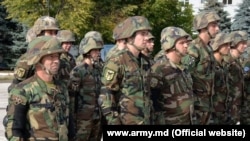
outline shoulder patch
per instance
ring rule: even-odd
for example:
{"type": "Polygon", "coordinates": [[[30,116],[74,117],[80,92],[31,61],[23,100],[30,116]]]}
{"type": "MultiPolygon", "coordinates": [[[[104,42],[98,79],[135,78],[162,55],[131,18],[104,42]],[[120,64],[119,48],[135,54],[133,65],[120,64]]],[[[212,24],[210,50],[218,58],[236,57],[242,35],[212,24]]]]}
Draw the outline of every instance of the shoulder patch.
{"type": "Polygon", "coordinates": [[[105,68],[104,72],[104,76],[106,80],[111,81],[109,80],[113,80],[115,73],[116,72],[108,68],[105,68]]]}
{"type": "Polygon", "coordinates": [[[19,78],[23,78],[26,72],[27,71],[23,68],[16,68],[14,71],[14,75],[19,78]]]}

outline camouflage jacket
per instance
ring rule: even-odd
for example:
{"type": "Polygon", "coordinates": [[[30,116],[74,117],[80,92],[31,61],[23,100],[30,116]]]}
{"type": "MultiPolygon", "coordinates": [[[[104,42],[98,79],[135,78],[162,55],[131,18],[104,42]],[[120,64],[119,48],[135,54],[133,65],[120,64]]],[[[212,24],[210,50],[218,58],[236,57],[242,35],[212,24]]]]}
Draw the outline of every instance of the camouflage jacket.
{"type": "Polygon", "coordinates": [[[56,75],[57,79],[59,79],[65,82],[66,86],[67,85],[70,75],[70,71],[76,66],[75,61],[75,60],[71,54],[67,53],[63,53],[62,55],[61,53],[60,60],[60,68],[58,74],[56,75]]]}
{"type": "Polygon", "coordinates": [[[6,133],[8,140],[38,140],[36,139],[49,140],[68,141],[68,134],[69,114],[69,98],[67,89],[65,85],[55,80],[53,84],[48,82],[47,84],[35,75],[23,81],[10,91],[9,96],[8,106],[7,113],[8,120],[6,129],[6,133]]]}
{"type": "Polygon", "coordinates": [[[137,58],[132,55],[132,53],[127,50],[123,50],[120,54],[112,57],[105,63],[103,71],[102,80],[103,85],[101,90],[101,94],[99,98],[99,104],[101,105],[102,111],[106,119],[108,124],[138,125],[143,125],[150,124],[150,111],[152,103],[151,104],[150,95],[149,81],[150,75],[149,77],[150,66],[144,66],[145,56],[140,53],[139,57],[137,58]]]}
{"type": "Polygon", "coordinates": [[[71,96],[75,96],[74,102],[75,102],[74,108],[75,112],[75,117],[79,120],[90,120],[99,118],[100,120],[100,117],[94,117],[95,115],[99,115],[99,107],[97,102],[99,94],[100,94],[101,82],[100,78],[101,76],[101,71],[102,70],[97,67],[92,67],[85,63],[81,63],[83,64],[77,66],[72,70],[70,74],[69,87],[69,92],[71,96]]]}
{"type": "Polygon", "coordinates": [[[188,55],[183,58],[183,64],[185,64],[191,74],[193,81],[193,87],[194,95],[196,98],[195,106],[203,107],[203,110],[208,111],[210,111],[212,106],[211,97],[214,93],[214,77],[215,71],[214,73],[215,65],[215,59],[212,52],[212,48],[209,46],[204,44],[204,42],[199,38],[196,39],[192,41],[192,45],[188,48],[188,55]]]}
{"type": "Polygon", "coordinates": [[[164,114],[165,124],[169,124],[173,125],[180,124],[191,124],[191,117],[193,110],[193,102],[192,79],[190,74],[186,69],[185,71],[184,66],[175,64],[165,57],[163,57],[155,63],[152,67],[152,77],[153,77],[151,81],[152,95],[158,95],[158,98],[153,101],[155,103],[159,103],[156,105],[160,106],[161,110],[164,114]]]}
{"type": "Polygon", "coordinates": [[[223,61],[220,63],[216,61],[215,71],[214,86],[213,104],[214,106],[215,112],[225,112],[227,109],[227,103],[229,90],[228,79],[228,71],[226,65],[227,64],[223,61]]]}

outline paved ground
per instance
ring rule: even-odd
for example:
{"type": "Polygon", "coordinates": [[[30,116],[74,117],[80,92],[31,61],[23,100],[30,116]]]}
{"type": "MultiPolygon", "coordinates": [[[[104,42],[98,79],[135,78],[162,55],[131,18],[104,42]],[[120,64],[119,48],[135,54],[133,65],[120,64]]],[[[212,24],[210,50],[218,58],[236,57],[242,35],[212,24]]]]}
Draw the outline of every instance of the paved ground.
{"type": "Polygon", "coordinates": [[[5,130],[4,129],[2,122],[5,115],[6,115],[6,111],[5,109],[7,105],[7,97],[8,99],[7,87],[11,84],[9,83],[5,83],[7,82],[3,83],[1,81],[0,86],[0,141],[7,141],[7,140],[4,135],[5,130]]]}

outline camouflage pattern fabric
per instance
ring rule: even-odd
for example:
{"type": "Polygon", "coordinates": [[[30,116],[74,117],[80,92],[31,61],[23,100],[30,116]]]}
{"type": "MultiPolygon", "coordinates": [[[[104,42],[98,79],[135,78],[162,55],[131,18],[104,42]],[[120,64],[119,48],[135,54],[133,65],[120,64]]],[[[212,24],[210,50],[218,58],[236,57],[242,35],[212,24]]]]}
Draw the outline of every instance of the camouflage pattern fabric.
{"type": "Polygon", "coordinates": [[[220,63],[216,61],[215,66],[215,74],[214,89],[215,95],[214,93],[213,100],[214,112],[213,119],[214,123],[211,124],[220,124],[218,125],[229,124],[227,123],[228,113],[227,115],[228,107],[227,102],[229,94],[228,75],[228,70],[227,70],[225,62],[220,63]]]}
{"type": "Polygon", "coordinates": [[[63,53],[62,55],[61,53],[60,60],[60,68],[58,74],[56,75],[57,79],[64,81],[67,86],[68,82],[68,81],[70,77],[70,72],[76,65],[74,57],[69,53],[63,53]]]}
{"type": "Polygon", "coordinates": [[[102,129],[101,127],[102,123],[101,122],[101,118],[102,118],[99,106],[97,101],[100,93],[101,83],[100,76],[101,78],[101,71],[100,67],[95,67],[97,66],[92,67],[85,63],[82,63],[74,68],[71,72],[70,74],[69,91],[71,96],[75,96],[74,103],[75,116],[76,134],[76,140],[79,141],[96,141],[100,140],[101,136],[102,129]]]}
{"type": "Polygon", "coordinates": [[[236,122],[240,121],[241,110],[243,97],[244,83],[244,79],[242,65],[239,60],[234,58],[229,54],[229,55],[225,57],[225,61],[227,62],[228,76],[229,91],[228,108],[229,108],[228,110],[230,119],[231,119],[229,124],[236,124],[236,122]]]}
{"type": "Polygon", "coordinates": [[[114,56],[116,56],[122,52],[123,52],[124,49],[127,49],[125,48],[121,50],[119,49],[117,45],[114,45],[107,53],[105,58],[105,62],[106,61],[113,57],[114,56]]]}
{"type": "Polygon", "coordinates": [[[77,66],[81,64],[82,63],[83,63],[84,58],[82,54],[80,54],[75,60],[75,62],[77,66]]]}
{"type": "Polygon", "coordinates": [[[149,84],[150,76],[149,70],[145,70],[151,66],[144,68],[141,63],[145,58],[143,56],[139,56],[139,58],[134,57],[131,52],[126,50],[122,50],[124,51],[118,55],[111,58],[105,63],[101,79],[102,83],[101,93],[99,97],[99,106],[101,104],[102,112],[106,120],[108,125],[150,125],[150,115],[152,107],[152,103],[150,99],[150,88],[149,84]]]}
{"type": "Polygon", "coordinates": [[[162,48],[154,57],[154,60],[155,62],[163,58],[164,58],[165,54],[165,52],[162,48]]]}
{"type": "Polygon", "coordinates": [[[216,21],[219,21],[220,19],[220,17],[213,11],[203,11],[201,12],[197,15],[195,17],[193,21],[193,25],[194,29],[199,30],[207,27],[209,23],[216,21]]]}
{"type": "Polygon", "coordinates": [[[54,81],[54,83],[46,83],[36,76],[31,77],[18,84],[15,88],[10,91],[9,96],[9,101],[7,113],[8,120],[6,130],[7,140],[52,140],[68,141],[69,108],[69,99],[68,94],[67,87],[58,81],[54,81]]]}
{"type": "Polygon", "coordinates": [[[212,96],[214,93],[214,79],[215,71],[214,73],[215,63],[214,65],[215,60],[213,54],[211,46],[204,46],[204,43],[199,37],[192,41],[192,43],[188,49],[188,55],[183,58],[182,60],[190,72],[192,77],[193,83],[193,89],[195,101],[194,106],[195,111],[197,120],[197,124],[208,124],[209,120],[210,120],[211,112],[213,111],[212,100],[212,96]]]}
{"type": "Polygon", "coordinates": [[[243,63],[244,69],[243,67],[244,73],[244,106],[242,108],[241,120],[241,124],[246,125],[250,125],[250,63],[249,58],[243,63]]]}
{"type": "Polygon", "coordinates": [[[169,60],[165,57],[161,58],[163,59],[157,61],[152,67],[152,72],[153,77],[151,81],[151,86],[153,90],[151,95],[159,95],[158,99],[154,101],[158,103],[157,111],[163,113],[161,118],[158,117],[158,120],[164,119],[164,123],[161,123],[161,121],[156,121],[156,124],[169,125],[190,125],[192,122],[193,108],[194,100],[193,102],[192,79],[190,73],[185,70],[184,66],[175,64],[169,60]]]}

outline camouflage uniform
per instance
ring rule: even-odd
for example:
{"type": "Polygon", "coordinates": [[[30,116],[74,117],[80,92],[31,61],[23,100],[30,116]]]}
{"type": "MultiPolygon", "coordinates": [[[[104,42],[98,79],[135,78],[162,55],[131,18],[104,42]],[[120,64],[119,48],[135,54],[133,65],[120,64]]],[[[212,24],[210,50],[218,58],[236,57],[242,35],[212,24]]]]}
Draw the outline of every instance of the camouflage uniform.
{"type": "MultiPolygon", "coordinates": [[[[152,96],[157,97],[157,99],[154,99],[153,103],[155,107],[156,112],[159,112],[162,117],[158,117],[156,124],[160,124],[165,125],[165,124],[178,125],[176,124],[183,125],[188,125],[192,123],[192,119],[191,118],[193,114],[193,100],[192,81],[190,73],[186,70],[182,64],[177,64],[173,62],[167,58],[166,54],[152,66],[153,79],[151,81],[152,92],[152,96]],[[163,123],[162,121],[163,118],[163,123]]],[[[186,33],[183,29],[176,27],[167,27],[163,29],[164,33],[161,38],[161,43],[163,51],[167,51],[175,48],[175,44],[177,40],[183,37],[189,37],[190,35],[186,33]]]]}
{"type": "MultiPolygon", "coordinates": [[[[57,76],[58,78],[59,79],[65,82],[65,84],[67,84],[69,79],[70,71],[76,66],[74,57],[68,52],[64,52],[66,53],[61,54],[60,59],[60,70],[57,76]]],[[[74,43],[75,42],[75,38],[73,33],[69,30],[60,30],[57,35],[57,37],[61,43],[62,45],[65,42],[70,42],[74,43]]]]}
{"type": "MultiPolygon", "coordinates": [[[[101,106],[103,114],[106,120],[108,125],[146,125],[150,124],[150,115],[152,104],[150,98],[150,92],[148,83],[150,78],[149,76],[150,66],[144,66],[140,62],[147,61],[144,55],[140,53],[137,59],[129,50],[124,50],[119,53],[119,55],[113,56],[105,63],[101,80],[103,84],[101,90],[101,94],[98,101],[101,106]]],[[[142,16],[134,16],[126,19],[121,25],[119,39],[125,39],[131,37],[136,32],[140,30],[151,30],[148,20],[142,16]]]]}
{"type": "MultiPolygon", "coordinates": [[[[228,104],[230,121],[229,124],[235,124],[241,120],[241,114],[246,112],[243,111],[242,113],[241,109],[243,105],[243,99],[245,99],[244,94],[243,96],[244,90],[244,84],[243,67],[240,61],[240,58],[235,58],[231,55],[233,54],[230,54],[224,58],[227,63],[228,74],[229,84],[229,99],[228,104]]],[[[247,41],[247,33],[242,31],[233,31],[231,34],[233,42],[232,43],[232,49],[238,46],[237,45],[237,44],[242,41],[247,41]]],[[[244,105],[244,107],[245,109],[245,106],[248,107],[248,105],[244,105]]]]}
{"type": "MultiPolygon", "coordinates": [[[[90,31],[86,33],[84,37],[85,38],[90,37],[94,37],[96,41],[104,42],[103,41],[102,36],[100,32],[96,31],[90,31]]],[[[80,54],[76,59],[76,65],[80,65],[84,59],[82,54],[80,54]]],[[[81,46],[80,45],[79,50],[81,50],[81,46]]]]}
{"type": "MultiPolygon", "coordinates": [[[[27,42],[31,41],[35,38],[42,35],[44,30],[59,30],[59,27],[57,21],[52,17],[46,16],[42,16],[36,20],[32,28],[27,32],[26,39],[27,42]]],[[[28,78],[34,74],[33,66],[27,65],[26,53],[25,52],[17,61],[14,70],[14,78],[12,84],[9,86],[8,91],[10,91],[15,85],[24,80],[28,78]]],[[[29,46],[28,49],[26,50],[29,50],[29,46]]]]}
{"type": "MultiPolygon", "coordinates": [[[[213,54],[213,52],[211,46],[204,43],[202,39],[199,37],[195,39],[194,39],[191,44],[192,44],[188,49],[188,55],[183,59],[183,63],[187,66],[192,76],[193,82],[193,89],[195,100],[194,107],[196,115],[197,120],[197,124],[208,124],[210,119],[211,113],[213,111],[212,100],[212,96],[214,93],[214,88],[215,60],[213,54]]],[[[201,13],[197,15],[194,19],[194,28],[199,31],[199,30],[204,29],[207,27],[210,22],[214,22],[219,20],[220,19],[216,13],[212,12],[201,12],[201,13]]]]}
{"type": "MultiPolygon", "coordinates": [[[[78,65],[71,71],[70,76],[70,82],[69,87],[70,95],[75,97],[74,102],[75,112],[76,138],[77,141],[99,141],[101,138],[102,128],[100,108],[97,101],[100,93],[101,83],[101,74],[102,66],[97,62],[93,62],[93,65],[91,65],[83,61],[78,65]]],[[[103,49],[103,42],[100,42],[100,40],[96,40],[92,37],[86,37],[82,39],[80,46],[80,54],[87,55],[91,50],[96,49],[103,49]]],[[[83,58],[87,60],[87,56],[83,58]]]]}
{"type": "Polygon", "coordinates": [[[214,91],[213,100],[213,104],[215,112],[214,111],[213,119],[214,123],[212,124],[226,124],[227,116],[226,112],[228,108],[227,109],[228,91],[229,90],[228,83],[228,71],[225,65],[226,65],[225,61],[223,59],[224,54],[221,54],[219,51],[222,45],[224,45],[228,43],[228,48],[229,46],[230,48],[229,43],[231,43],[231,36],[224,33],[219,33],[219,35],[218,33],[213,41],[212,39],[211,45],[214,53],[216,53],[218,52],[222,58],[221,62],[220,62],[216,60],[215,65],[214,91]]]}
{"type": "MultiPolygon", "coordinates": [[[[14,88],[10,91],[8,104],[7,115],[8,119],[6,125],[6,136],[8,140],[44,140],[65,141],[69,140],[68,136],[69,116],[69,98],[67,88],[64,84],[59,81],[55,80],[51,83],[48,83],[42,80],[39,76],[35,74],[31,77],[21,82],[14,88]]],[[[61,53],[65,51],[60,48],[60,42],[56,38],[52,37],[45,36],[43,37],[34,39],[34,40],[28,44],[31,48],[27,53],[29,61],[27,61],[27,65],[34,65],[38,63],[43,56],[56,53],[61,53]]]]}

